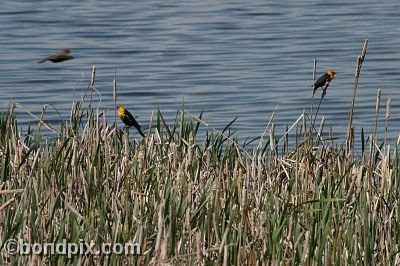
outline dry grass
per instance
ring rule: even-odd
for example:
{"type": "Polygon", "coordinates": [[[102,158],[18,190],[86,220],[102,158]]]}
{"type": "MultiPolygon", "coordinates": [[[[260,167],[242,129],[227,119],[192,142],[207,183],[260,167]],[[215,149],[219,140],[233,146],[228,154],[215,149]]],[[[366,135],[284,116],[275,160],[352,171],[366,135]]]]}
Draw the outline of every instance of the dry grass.
{"type": "Polygon", "coordinates": [[[357,265],[361,264],[382,265],[395,265],[400,263],[399,251],[399,162],[396,145],[394,149],[385,143],[377,145],[378,136],[372,135],[362,141],[362,154],[358,159],[348,155],[346,148],[318,139],[310,139],[310,128],[306,127],[306,115],[299,116],[298,122],[303,120],[303,125],[294,125],[291,129],[296,129],[296,145],[289,151],[288,134],[280,138],[275,136],[273,123],[268,127],[269,137],[254,148],[246,148],[238,143],[230,133],[230,124],[222,131],[213,130],[205,121],[182,110],[179,117],[169,127],[160,112],[156,111],[151,119],[153,126],[147,137],[138,142],[108,123],[107,117],[91,107],[83,108],[83,101],[73,104],[70,120],[64,122],[55,139],[49,143],[42,143],[40,132],[29,129],[25,136],[17,130],[15,105],[2,115],[0,123],[0,211],[1,263],[22,264],[75,264],[198,265],[210,264],[235,265],[277,264],[290,265],[357,265]],[[58,243],[65,239],[70,243],[77,243],[81,240],[98,243],[140,243],[141,256],[100,255],[96,256],[50,256],[44,255],[12,256],[3,251],[6,240],[19,238],[28,243],[58,243]],[[209,129],[209,134],[201,140],[197,136],[198,131],[209,129]]]}

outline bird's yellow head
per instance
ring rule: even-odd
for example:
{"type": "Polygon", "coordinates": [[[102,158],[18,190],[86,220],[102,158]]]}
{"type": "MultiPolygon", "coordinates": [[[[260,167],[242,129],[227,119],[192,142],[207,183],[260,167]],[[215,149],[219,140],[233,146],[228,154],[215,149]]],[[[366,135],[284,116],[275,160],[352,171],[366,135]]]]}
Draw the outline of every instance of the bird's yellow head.
{"type": "Polygon", "coordinates": [[[336,73],[336,71],[335,73],[333,69],[329,69],[328,72],[327,72],[330,78],[331,81],[334,77],[336,73]]]}
{"type": "Polygon", "coordinates": [[[118,115],[119,117],[123,117],[125,114],[125,107],[123,105],[119,105],[121,106],[118,106],[118,115]]]}

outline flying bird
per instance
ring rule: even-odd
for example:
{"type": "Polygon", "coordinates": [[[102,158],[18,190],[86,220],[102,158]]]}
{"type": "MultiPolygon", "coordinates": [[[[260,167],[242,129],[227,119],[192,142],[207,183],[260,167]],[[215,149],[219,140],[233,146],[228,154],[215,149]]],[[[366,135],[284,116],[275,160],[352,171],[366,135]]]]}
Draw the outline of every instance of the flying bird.
{"type": "Polygon", "coordinates": [[[313,97],[314,95],[316,90],[321,87],[322,88],[325,90],[328,88],[330,82],[333,80],[336,73],[336,72],[333,71],[333,69],[330,69],[326,72],[328,73],[323,74],[317,81],[316,80],[314,84],[313,97]]]}
{"type": "Polygon", "coordinates": [[[143,137],[145,137],[145,136],[141,130],[141,127],[130,112],[123,106],[121,105],[122,106],[118,106],[118,115],[122,122],[129,127],[133,126],[138,130],[139,134],[143,137]]]}
{"type": "Polygon", "coordinates": [[[47,57],[42,60],[39,60],[37,63],[41,64],[48,60],[54,63],[56,63],[66,61],[74,58],[74,57],[70,55],[70,49],[66,48],[53,55],[47,57]]]}

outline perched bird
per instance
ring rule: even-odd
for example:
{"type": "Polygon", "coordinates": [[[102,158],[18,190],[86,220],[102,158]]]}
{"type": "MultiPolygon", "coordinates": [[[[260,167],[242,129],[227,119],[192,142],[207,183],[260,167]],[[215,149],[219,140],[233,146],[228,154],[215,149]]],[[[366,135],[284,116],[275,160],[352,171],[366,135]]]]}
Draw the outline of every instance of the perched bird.
{"type": "Polygon", "coordinates": [[[332,70],[334,69],[330,69],[326,72],[328,73],[323,74],[317,81],[316,80],[314,84],[313,97],[314,95],[316,90],[321,87],[322,88],[325,86],[324,90],[325,89],[329,86],[329,83],[333,80],[336,73],[332,70]]]}
{"type": "Polygon", "coordinates": [[[118,106],[118,115],[123,122],[123,123],[129,127],[134,126],[138,131],[142,137],[146,137],[145,136],[141,130],[141,128],[140,126],[133,116],[125,107],[121,105],[122,106],[118,106]]]}
{"type": "Polygon", "coordinates": [[[48,60],[54,63],[56,63],[68,60],[75,58],[74,57],[70,55],[70,49],[66,48],[53,55],[47,57],[42,60],[39,60],[37,63],[41,64],[48,60]]]}

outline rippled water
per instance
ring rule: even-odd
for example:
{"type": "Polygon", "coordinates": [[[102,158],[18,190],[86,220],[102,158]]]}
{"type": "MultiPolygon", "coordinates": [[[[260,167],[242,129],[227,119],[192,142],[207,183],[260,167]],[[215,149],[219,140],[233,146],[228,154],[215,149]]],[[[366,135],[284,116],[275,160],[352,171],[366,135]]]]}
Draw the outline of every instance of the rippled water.
{"type": "MultiPolygon", "coordinates": [[[[355,63],[365,37],[369,39],[368,53],[361,74],[354,121],[357,137],[363,126],[367,133],[371,131],[375,115],[375,97],[377,87],[382,88],[382,109],[388,96],[392,98],[392,109],[389,127],[391,140],[397,136],[399,122],[400,82],[400,2],[396,0],[376,1],[310,1],[83,1],[6,1],[0,12],[0,40],[1,66],[0,109],[5,111],[11,99],[36,114],[40,113],[44,104],[53,103],[64,119],[68,117],[72,101],[84,93],[90,80],[91,67],[94,63],[97,68],[96,88],[101,95],[101,108],[106,109],[110,119],[114,116],[112,98],[112,81],[116,70],[118,82],[118,100],[129,107],[144,126],[148,124],[152,111],[159,107],[171,122],[184,100],[186,110],[197,114],[204,109],[206,121],[221,129],[233,119],[239,117],[234,126],[240,139],[260,136],[277,105],[275,121],[278,132],[283,132],[285,124],[291,125],[299,116],[303,109],[310,110],[313,58],[318,58],[318,76],[330,68],[336,69],[337,76],[330,86],[320,112],[326,119],[326,127],[332,127],[337,136],[342,137],[347,125],[347,116],[353,92],[355,63]],[[75,59],[68,62],[37,64],[37,60],[66,47],[70,48],[75,59]]],[[[21,126],[36,123],[33,119],[20,110],[17,117],[21,126]]],[[[60,117],[50,110],[45,119],[56,125],[60,117]]],[[[384,117],[382,113],[380,125],[383,131],[384,117]]]]}

